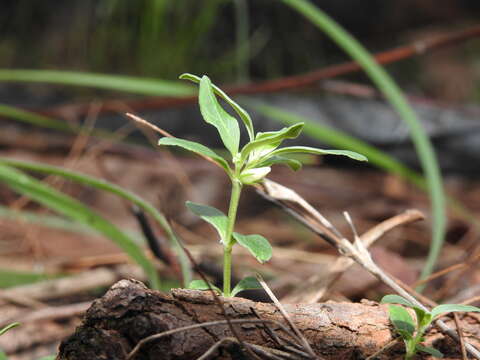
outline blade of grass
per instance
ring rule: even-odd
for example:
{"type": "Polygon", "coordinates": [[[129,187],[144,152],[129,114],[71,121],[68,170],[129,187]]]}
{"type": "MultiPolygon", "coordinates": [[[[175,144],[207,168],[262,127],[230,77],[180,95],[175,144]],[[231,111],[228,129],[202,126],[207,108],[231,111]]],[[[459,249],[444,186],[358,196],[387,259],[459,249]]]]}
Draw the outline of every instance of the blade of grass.
{"type": "Polygon", "coordinates": [[[114,134],[108,130],[100,129],[85,130],[85,128],[78,126],[73,126],[63,121],[58,120],[45,116],[11,106],[10,105],[0,104],[0,117],[11,118],[18,121],[43,128],[56,130],[74,134],[85,133],[87,134],[110,139],[114,139],[114,134]]]}
{"type": "Polygon", "coordinates": [[[173,97],[195,95],[195,89],[187,84],[178,82],[155,79],[143,78],[119,75],[112,75],[96,73],[66,71],[44,70],[15,69],[17,70],[0,69],[0,81],[7,82],[36,82],[65,85],[82,86],[104,89],[155,96],[171,96],[173,97]]]}
{"type": "Polygon", "coordinates": [[[70,232],[77,233],[87,234],[91,235],[95,233],[92,229],[86,226],[77,223],[59,216],[38,214],[34,212],[28,211],[16,211],[4,206],[0,206],[0,217],[10,219],[16,221],[21,221],[35,224],[44,225],[48,227],[63,230],[70,232]]]}
{"type": "Polygon", "coordinates": [[[421,274],[421,278],[431,275],[444,242],[446,222],[445,205],[445,198],[441,176],[434,150],[422,126],[397,85],[388,74],[374,59],[362,45],[325,13],[307,0],[281,0],[287,5],[301,14],[314,24],[326,34],[341,48],[362,66],[364,70],[409,127],[412,139],[425,175],[431,203],[432,219],[432,239],[428,256],[421,274]]]}
{"type": "MultiPolygon", "coordinates": [[[[58,229],[64,231],[77,234],[92,235],[98,234],[91,228],[60,216],[45,214],[41,214],[31,211],[17,211],[0,205],[0,218],[10,219],[18,222],[35,224],[54,229],[58,229]]],[[[141,243],[143,240],[143,235],[138,232],[123,231],[137,243],[141,243]]]]}
{"type": "Polygon", "coordinates": [[[182,270],[183,277],[186,284],[190,283],[191,277],[190,263],[184,253],[173,230],[170,226],[167,220],[162,213],[161,213],[145,200],[133,193],[109,182],[76,172],[68,170],[59,167],[38,163],[2,158],[0,158],[0,164],[51,175],[57,175],[67,179],[105,191],[109,192],[126,200],[136,205],[148,214],[160,225],[167,235],[172,246],[178,255],[182,270]]]}
{"type": "Polygon", "coordinates": [[[57,120],[41,115],[37,114],[4,104],[0,104],[0,115],[8,118],[12,118],[29,124],[46,128],[70,132],[75,132],[77,129],[72,128],[65,122],[57,120]]]}
{"type": "Polygon", "coordinates": [[[38,282],[57,276],[57,275],[53,276],[48,274],[35,272],[18,271],[14,271],[5,269],[0,269],[0,288],[5,288],[22,285],[38,282]]]}
{"type": "Polygon", "coordinates": [[[4,182],[15,191],[23,195],[27,196],[48,208],[60,213],[83,224],[88,225],[112,240],[135,261],[143,268],[149,279],[151,287],[156,289],[160,289],[160,282],[155,267],[144,254],[141,248],[130,238],[114,225],[86,206],[74,199],[15,169],[15,168],[2,164],[0,167],[0,181],[4,182]]]}

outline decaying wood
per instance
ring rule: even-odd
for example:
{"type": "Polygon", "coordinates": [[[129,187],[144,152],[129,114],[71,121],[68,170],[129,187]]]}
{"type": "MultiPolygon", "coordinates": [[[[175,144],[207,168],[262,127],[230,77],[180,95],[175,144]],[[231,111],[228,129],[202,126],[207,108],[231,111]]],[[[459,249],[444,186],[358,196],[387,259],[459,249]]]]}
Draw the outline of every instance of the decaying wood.
{"type": "MultiPolygon", "coordinates": [[[[76,332],[61,344],[58,360],[111,359],[127,359],[128,355],[141,340],[152,335],[181,327],[215,321],[220,322],[210,327],[198,327],[179,332],[145,343],[132,359],[197,359],[216,343],[223,339],[233,337],[220,310],[209,292],[176,289],[167,295],[148,289],[138,281],[122,280],[116,284],[100,299],[96,300],[87,312],[83,323],[76,332]]],[[[308,305],[284,305],[289,316],[308,341],[319,359],[361,359],[373,354],[393,339],[386,306],[373,303],[342,303],[328,302],[308,305]]],[[[231,319],[236,321],[235,326],[242,341],[264,349],[280,349],[264,324],[257,320],[271,321],[268,326],[278,337],[293,340],[290,334],[277,325],[272,325],[272,320],[288,326],[274,304],[259,303],[237,298],[223,299],[226,312],[231,319]],[[237,323],[242,320],[253,319],[255,323],[237,323]]],[[[222,343],[212,355],[214,359],[248,359],[242,356],[237,343],[233,340],[222,343]]],[[[378,359],[400,359],[402,348],[400,344],[387,354],[380,355],[378,359]]]]}

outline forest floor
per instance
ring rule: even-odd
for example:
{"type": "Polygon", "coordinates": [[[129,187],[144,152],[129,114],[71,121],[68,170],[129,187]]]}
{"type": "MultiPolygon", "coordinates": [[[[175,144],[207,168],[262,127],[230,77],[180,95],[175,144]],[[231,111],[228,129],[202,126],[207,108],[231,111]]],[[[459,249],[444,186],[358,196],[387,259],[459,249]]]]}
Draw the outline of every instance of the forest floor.
{"type": "MultiPolygon", "coordinates": [[[[41,217],[53,215],[25,198],[21,198],[2,185],[0,189],[2,205],[9,209],[32,212],[40,217],[38,221],[5,213],[0,219],[0,268],[12,271],[41,271],[56,279],[57,275],[72,275],[50,285],[41,282],[33,287],[16,287],[0,291],[0,324],[18,321],[23,324],[0,337],[0,346],[13,360],[34,359],[55,353],[60,341],[72,333],[92,300],[102,295],[110,285],[124,277],[133,277],[143,281],[145,277],[112,242],[85,229],[52,222],[45,226],[41,217]]],[[[228,180],[220,170],[203,159],[173,155],[163,151],[142,150],[132,146],[117,147],[108,141],[95,141],[56,134],[48,134],[4,126],[0,136],[0,156],[58,165],[109,180],[143,197],[166,215],[199,263],[215,266],[221,264],[221,246],[213,229],[188,212],[183,203],[188,200],[211,205],[225,211],[229,194],[228,180]]],[[[387,233],[372,246],[371,253],[375,262],[384,270],[409,285],[414,285],[427,255],[431,235],[428,198],[424,192],[391,175],[372,169],[336,168],[319,163],[305,167],[296,173],[282,167],[275,168],[269,178],[297,191],[349,238],[352,232],[342,213],[348,211],[359,233],[363,233],[382,221],[409,209],[418,209],[426,215],[426,220],[396,228],[387,233]]],[[[268,238],[274,248],[272,260],[261,266],[245,251],[234,249],[234,272],[238,278],[258,272],[263,274],[272,290],[281,301],[308,298],[301,286],[312,275],[326,273],[338,257],[335,249],[263,199],[253,189],[245,192],[241,200],[238,218],[238,229],[244,233],[258,233],[268,238]]],[[[461,303],[480,294],[480,281],[478,227],[457,210],[449,209],[446,242],[436,269],[445,269],[460,264],[450,271],[428,283],[424,293],[430,299],[443,303],[461,303]]],[[[112,195],[57,179],[45,180],[94,209],[126,231],[141,239],[140,228],[128,205],[112,195]]],[[[358,302],[362,299],[377,301],[390,290],[359,266],[355,264],[338,279],[322,299],[358,302]]],[[[448,194],[462,203],[472,217],[478,219],[480,214],[480,181],[451,176],[444,180],[448,194]]],[[[178,275],[159,261],[158,267],[166,289],[179,286],[178,275]]],[[[161,237],[161,229],[155,229],[161,237]]]]}

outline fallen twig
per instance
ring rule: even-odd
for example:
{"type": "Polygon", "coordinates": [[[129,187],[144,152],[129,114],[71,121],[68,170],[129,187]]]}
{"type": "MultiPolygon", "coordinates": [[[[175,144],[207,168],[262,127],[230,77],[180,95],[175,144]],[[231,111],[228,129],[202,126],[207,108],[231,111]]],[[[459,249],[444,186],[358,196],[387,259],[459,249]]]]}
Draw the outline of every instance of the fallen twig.
{"type": "MultiPolygon", "coordinates": [[[[386,284],[399,294],[420,308],[429,311],[426,307],[408,292],[401,287],[394,279],[387,274],[375,264],[370,255],[363,242],[357,239],[352,243],[340,234],[338,230],[315,209],[296,193],[292,190],[265,178],[262,188],[257,188],[258,192],[265,198],[278,206],[325,240],[337,249],[339,253],[352,259],[358,263],[373,275],[386,284]]],[[[455,339],[459,340],[457,333],[446,325],[442,320],[437,320],[435,323],[440,329],[455,339]]],[[[466,343],[465,347],[469,353],[477,359],[480,359],[480,351],[470,344],[466,343]]]]}
{"type": "MultiPolygon", "coordinates": [[[[293,76],[246,85],[225,87],[225,92],[231,96],[238,95],[278,92],[293,89],[298,89],[310,86],[318,81],[356,72],[362,69],[358,63],[352,61],[325,67],[305,74],[293,76]]],[[[476,37],[480,36],[480,27],[478,25],[440,37],[426,40],[418,40],[406,45],[374,54],[375,60],[381,64],[387,64],[395,62],[448,46],[452,46],[476,37]]],[[[123,101],[123,105],[128,107],[132,111],[141,111],[166,108],[194,104],[197,100],[196,96],[178,98],[151,98],[139,100],[131,100],[123,101]]],[[[74,105],[70,104],[44,110],[37,110],[36,112],[43,115],[59,117],[66,113],[74,113],[80,116],[86,114],[89,104],[74,105]]],[[[112,100],[102,102],[101,113],[116,113],[119,109],[119,100],[112,100]]]]}
{"type": "MultiPolygon", "coordinates": [[[[320,301],[327,291],[330,286],[350,267],[356,262],[352,259],[347,257],[339,257],[329,269],[328,274],[316,274],[311,277],[305,282],[292,291],[291,295],[287,296],[283,300],[289,303],[295,303],[299,301],[303,303],[314,303],[320,301]]],[[[359,237],[366,248],[370,247],[373,243],[387,232],[401,225],[417,221],[424,218],[423,214],[418,210],[410,209],[401,214],[397,215],[378,224],[359,237]]]]}

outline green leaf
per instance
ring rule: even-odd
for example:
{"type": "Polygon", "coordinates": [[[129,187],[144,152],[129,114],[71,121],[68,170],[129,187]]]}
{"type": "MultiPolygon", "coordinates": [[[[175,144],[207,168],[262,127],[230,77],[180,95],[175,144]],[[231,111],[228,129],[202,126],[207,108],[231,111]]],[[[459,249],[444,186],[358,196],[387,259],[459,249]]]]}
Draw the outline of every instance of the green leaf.
{"type": "MultiPolygon", "coordinates": [[[[241,107],[234,101],[223,91],[220,88],[213,84],[211,84],[215,94],[219,96],[227,102],[241,118],[245,126],[249,136],[250,141],[255,138],[253,123],[249,114],[241,107]]],[[[187,79],[195,83],[200,84],[201,78],[193,74],[185,73],[178,78],[183,79],[187,79]]]]}
{"type": "Polygon", "coordinates": [[[237,284],[234,288],[231,293],[231,296],[234,296],[240,292],[245,290],[262,289],[261,285],[255,277],[246,277],[239,282],[237,284]]]}
{"type": "Polygon", "coordinates": [[[56,355],[49,355],[51,356],[46,356],[39,359],[37,360],[54,360],[56,359],[56,355]]]}
{"type": "Polygon", "coordinates": [[[21,324],[17,322],[15,322],[10,324],[9,324],[4,327],[1,329],[0,330],[0,335],[2,335],[6,333],[8,331],[15,327],[19,326],[21,324]]]}
{"type": "Polygon", "coordinates": [[[310,147],[302,146],[293,146],[291,147],[287,147],[275,150],[269,154],[272,155],[283,155],[293,153],[308,153],[318,155],[335,155],[346,156],[352,159],[360,161],[368,161],[368,159],[364,156],[355,152],[346,150],[327,150],[310,147]]]}
{"type": "Polygon", "coordinates": [[[185,149],[200,155],[206,156],[210,158],[220,165],[230,175],[230,169],[228,164],[226,160],[207,147],[201,144],[192,141],[176,138],[164,137],[159,140],[158,145],[177,146],[185,149]]]}
{"type": "Polygon", "coordinates": [[[420,308],[412,303],[408,300],[401,296],[390,294],[392,295],[387,295],[382,298],[381,303],[389,303],[400,304],[411,308],[415,311],[419,328],[427,326],[431,321],[431,317],[430,313],[420,308]]]}
{"type": "Polygon", "coordinates": [[[8,357],[4,351],[0,350],[0,360],[8,360],[8,357]]]}
{"type": "Polygon", "coordinates": [[[0,164],[0,181],[4,182],[14,190],[19,193],[27,196],[41,204],[55,211],[90,227],[109,238],[114,242],[144,269],[149,278],[152,287],[159,288],[160,284],[156,268],[153,265],[144,254],[142,249],[128,236],[114,225],[95,212],[76,200],[67,195],[60,192],[31,177],[26,175],[11,167],[0,164]]]}
{"type": "Polygon", "coordinates": [[[411,308],[415,307],[410,301],[401,296],[392,294],[388,294],[390,295],[386,295],[381,299],[381,303],[384,304],[388,303],[399,304],[404,305],[411,308]]]}
{"type": "Polygon", "coordinates": [[[216,127],[223,142],[226,148],[229,150],[233,157],[238,153],[240,134],[238,123],[238,121],[224,110],[219,103],[212,89],[212,85],[210,80],[207,76],[203,76],[200,83],[199,98],[200,110],[203,117],[206,122],[216,127]]]}
{"type": "Polygon", "coordinates": [[[196,215],[200,217],[205,221],[212,225],[217,231],[222,241],[225,241],[228,224],[228,218],[224,213],[217,209],[208,205],[204,205],[187,201],[186,206],[196,215]]]}
{"type": "Polygon", "coordinates": [[[216,291],[221,294],[222,292],[219,288],[214,285],[210,283],[208,283],[203,280],[193,280],[189,283],[188,288],[188,289],[197,290],[208,290],[212,289],[216,291]]]}
{"type": "Polygon", "coordinates": [[[440,315],[445,313],[456,312],[480,312],[480,308],[473,306],[469,305],[453,304],[442,304],[444,305],[439,305],[432,309],[431,314],[433,318],[435,318],[440,315]]]}
{"type": "Polygon", "coordinates": [[[415,325],[413,320],[411,316],[408,311],[404,308],[400,306],[394,305],[389,305],[389,311],[390,319],[393,324],[398,332],[405,338],[405,333],[409,335],[410,337],[413,336],[415,329],[415,325]]]}
{"type": "Polygon", "coordinates": [[[431,322],[433,318],[430,312],[425,312],[424,310],[417,307],[413,307],[414,310],[416,314],[418,326],[419,327],[417,328],[422,330],[427,328],[431,322]]]}
{"type": "Polygon", "coordinates": [[[234,239],[242,246],[248,249],[253,256],[261,263],[268,261],[272,255],[272,248],[267,239],[260,235],[255,234],[249,235],[244,235],[234,232],[233,235],[234,239]]]}
{"type": "Polygon", "coordinates": [[[247,169],[241,172],[240,176],[240,180],[243,184],[250,185],[262,180],[271,170],[271,168],[269,167],[258,167],[260,168],[247,169]]]}
{"type": "Polygon", "coordinates": [[[420,344],[416,344],[415,349],[419,351],[427,353],[437,358],[442,358],[444,357],[443,353],[438,350],[431,347],[427,347],[420,344]]]}
{"type": "Polygon", "coordinates": [[[278,131],[261,133],[263,132],[258,132],[255,140],[248,143],[244,146],[241,152],[241,156],[242,160],[247,159],[248,155],[251,154],[250,159],[254,161],[265,155],[279,146],[283,140],[288,139],[292,139],[298,137],[302,130],[304,125],[303,123],[299,123],[294,125],[287,128],[284,128],[278,131]]]}
{"type": "Polygon", "coordinates": [[[295,159],[292,159],[280,156],[272,156],[258,164],[259,167],[264,167],[273,165],[278,164],[283,164],[289,166],[292,170],[297,171],[302,168],[302,162],[299,161],[295,159]]]}

